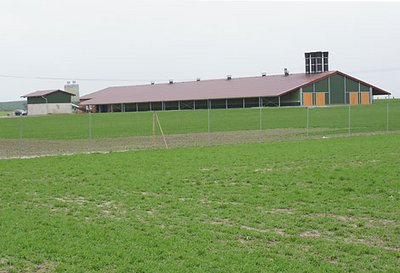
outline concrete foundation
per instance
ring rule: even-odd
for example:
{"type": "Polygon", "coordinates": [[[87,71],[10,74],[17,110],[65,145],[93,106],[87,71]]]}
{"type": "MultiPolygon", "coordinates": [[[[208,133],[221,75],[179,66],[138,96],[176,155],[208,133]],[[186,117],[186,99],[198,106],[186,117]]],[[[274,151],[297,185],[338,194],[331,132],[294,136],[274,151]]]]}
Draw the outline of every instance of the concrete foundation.
{"type": "Polygon", "coordinates": [[[37,115],[56,114],[71,114],[72,112],[72,107],[71,103],[49,103],[47,104],[28,104],[28,115],[37,115]]]}

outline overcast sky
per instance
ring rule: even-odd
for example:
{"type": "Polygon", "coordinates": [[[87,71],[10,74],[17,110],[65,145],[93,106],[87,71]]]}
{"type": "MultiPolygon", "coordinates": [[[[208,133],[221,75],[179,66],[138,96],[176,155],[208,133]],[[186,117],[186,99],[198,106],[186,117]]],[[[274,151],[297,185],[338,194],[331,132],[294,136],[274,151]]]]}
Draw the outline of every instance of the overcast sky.
{"type": "Polygon", "coordinates": [[[304,72],[304,51],[325,50],[330,52],[330,69],[345,72],[391,92],[395,97],[400,97],[400,2],[282,2],[246,1],[183,1],[81,0],[0,0],[0,101],[17,100],[22,95],[36,90],[62,88],[67,79],[78,81],[82,95],[111,86],[157,82],[194,80],[198,77],[204,79],[225,77],[228,73],[235,77],[261,75],[264,71],[270,74],[281,74],[286,66],[292,74],[304,72]],[[33,79],[37,77],[62,79],[33,79]],[[18,76],[26,78],[11,78],[5,76],[18,76]]]}

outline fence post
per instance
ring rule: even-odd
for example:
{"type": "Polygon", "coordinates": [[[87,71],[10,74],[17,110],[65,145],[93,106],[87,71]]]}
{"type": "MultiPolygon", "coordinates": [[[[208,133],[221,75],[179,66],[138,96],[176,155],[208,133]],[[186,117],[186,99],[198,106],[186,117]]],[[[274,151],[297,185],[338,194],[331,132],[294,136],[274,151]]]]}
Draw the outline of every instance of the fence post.
{"type": "Polygon", "coordinates": [[[155,132],[156,126],[156,121],[155,112],[153,112],[152,115],[152,139],[153,147],[155,147],[156,143],[156,130],[155,132]]]}
{"type": "Polygon", "coordinates": [[[389,104],[387,101],[386,114],[386,133],[388,133],[389,129],[389,104]]]}
{"type": "Polygon", "coordinates": [[[89,139],[90,141],[92,138],[92,120],[91,115],[91,111],[89,108],[89,114],[88,112],[89,116],[88,115],[89,119],[89,129],[88,127],[89,131],[88,133],[89,139]]]}
{"type": "Polygon", "coordinates": [[[348,111],[348,134],[351,135],[351,105],[349,102],[348,111]]]}
{"type": "Polygon", "coordinates": [[[309,137],[309,107],[306,107],[307,111],[306,112],[306,136],[309,137]]]}
{"type": "Polygon", "coordinates": [[[212,117],[210,117],[211,103],[209,99],[207,102],[208,106],[207,104],[208,108],[207,106],[208,110],[208,145],[211,145],[211,125],[210,121],[211,122],[210,118],[212,117]]]}
{"type": "Polygon", "coordinates": [[[88,119],[88,135],[87,152],[90,153],[91,153],[93,149],[92,144],[92,122],[91,111],[90,107],[87,106],[86,111],[87,111],[88,119]]]}
{"type": "Polygon", "coordinates": [[[19,158],[21,158],[22,149],[22,145],[23,129],[23,116],[24,115],[20,114],[20,125],[19,140],[19,158]]]}
{"type": "Polygon", "coordinates": [[[263,134],[262,129],[263,131],[262,120],[262,99],[263,98],[259,97],[259,123],[260,121],[259,128],[260,132],[261,142],[263,142],[263,134]]]}

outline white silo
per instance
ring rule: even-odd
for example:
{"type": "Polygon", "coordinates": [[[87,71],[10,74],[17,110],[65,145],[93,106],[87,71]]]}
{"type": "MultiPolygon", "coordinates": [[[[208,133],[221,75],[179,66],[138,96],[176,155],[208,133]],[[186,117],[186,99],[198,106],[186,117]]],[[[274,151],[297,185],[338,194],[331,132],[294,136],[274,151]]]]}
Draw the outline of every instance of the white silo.
{"type": "Polygon", "coordinates": [[[72,96],[71,102],[74,104],[78,104],[80,103],[79,88],[79,84],[76,83],[76,81],[68,81],[66,85],[64,85],[64,90],[67,92],[74,94],[76,96],[72,96]]]}

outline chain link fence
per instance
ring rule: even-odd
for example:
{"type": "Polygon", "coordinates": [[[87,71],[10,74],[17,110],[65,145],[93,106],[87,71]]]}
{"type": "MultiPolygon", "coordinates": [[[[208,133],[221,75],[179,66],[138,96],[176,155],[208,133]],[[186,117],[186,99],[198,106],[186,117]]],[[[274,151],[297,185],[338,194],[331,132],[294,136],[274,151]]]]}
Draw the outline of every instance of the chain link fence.
{"type": "Polygon", "coordinates": [[[322,107],[280,107],[221,109],[211,109],[206,106],[203,110],[157,111],[108,113],[91,113],[67,115],[62,115],[6,117],[0,119],[0,158],[11,158],[82,153],[122,151],[140,149],[167,148],[232,144],[295,140],[314,138],[323,138],[353,135],[362,135],[400,132],[400,100],[384,100],[371,105],[338,106],[322,107]]]}

